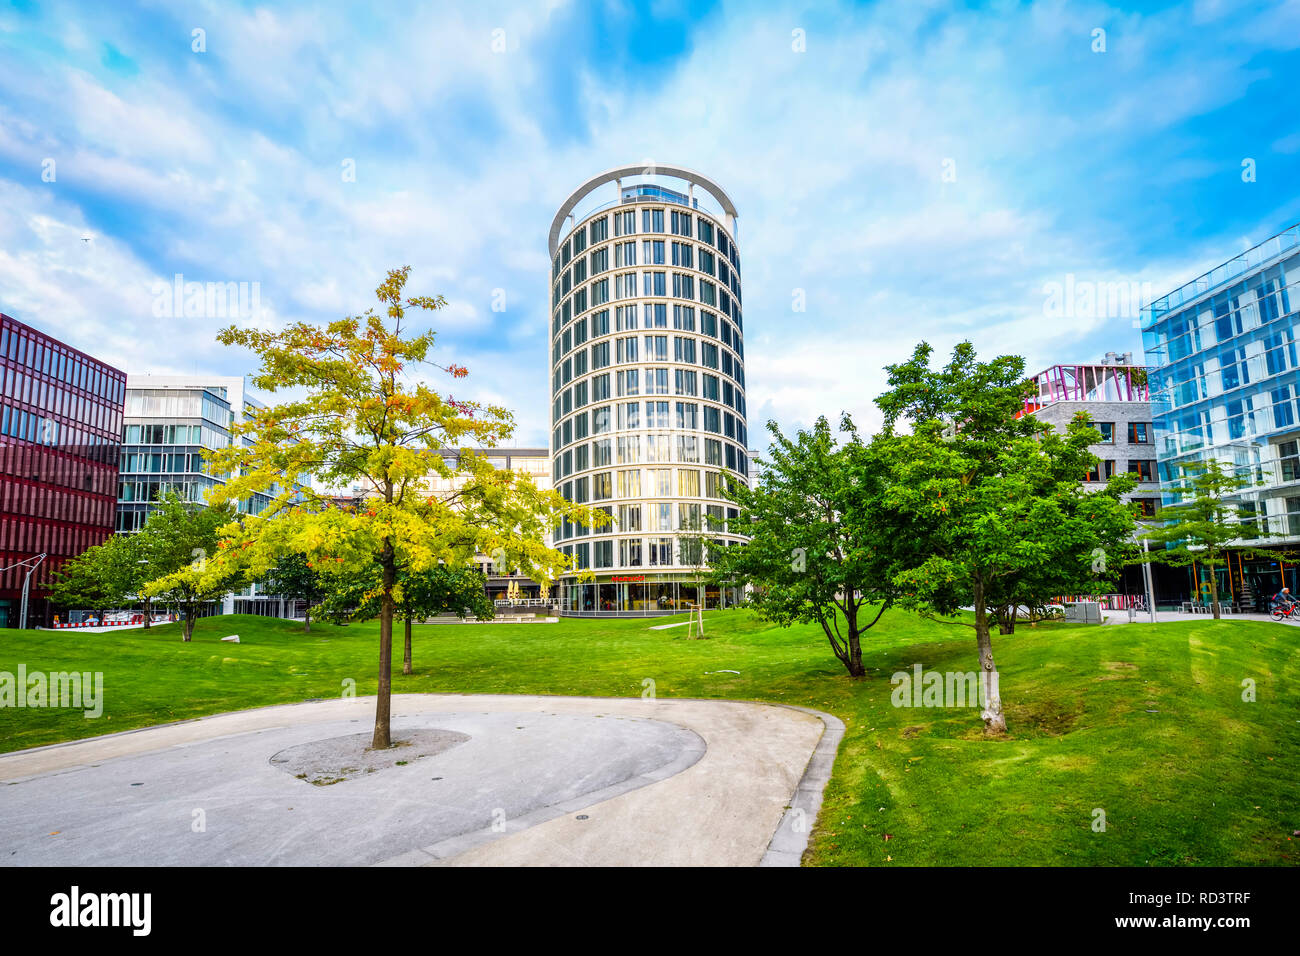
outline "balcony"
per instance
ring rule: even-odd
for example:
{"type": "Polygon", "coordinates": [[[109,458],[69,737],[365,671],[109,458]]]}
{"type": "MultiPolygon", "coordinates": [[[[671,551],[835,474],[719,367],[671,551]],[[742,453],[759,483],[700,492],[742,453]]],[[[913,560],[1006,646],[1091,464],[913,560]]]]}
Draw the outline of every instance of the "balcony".
{"type": "Polygon", "coordinates": [[[1025,414],[1064,401],[1085,402],[1145,403],[1150,401],[1146,367],[1102,364],[1098,365],[1057,365],[1040,372],[1033,379],[1037,392],[1026,401],[1025,414]]]}

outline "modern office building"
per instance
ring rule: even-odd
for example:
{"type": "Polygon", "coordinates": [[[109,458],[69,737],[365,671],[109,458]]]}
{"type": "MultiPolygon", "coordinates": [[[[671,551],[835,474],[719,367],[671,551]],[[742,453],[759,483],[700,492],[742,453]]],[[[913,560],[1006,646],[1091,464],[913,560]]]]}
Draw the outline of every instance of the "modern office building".
{"type": "MultiPolygon", "coordinates": [[[[1300,411],[1295,404],[1300,387],[1300,357],[1297,353],[1297,283],[1300,279],[1300,228],[1298,224],[1246,251],[1152,303],[1143,313],[1142,330],[1152,385],[1152,405],[1159,475],[1164,484],[1184,479],[1183,466],[1216,457],[1249,482],[1235,498],[1254,518],[1243,524],[1241,544],[1289,550],[1300,548],[1300,411]]],[[[1239,554],[1218,571],[1220,592],[1254,605],[1258,596],[1274,593],[1283,583],[1298,591],[1295,563],[1251,558],[1239,554]]],[[[1188,589],[1200,595],[1207,587],[1209,570],[1199,566],[1189,574],[1188,589]]]]}
{"type": "MultiPolygon", "coordinates": [[[[494,468],[526,474],[540,490],[552,490],[551,471],[551,454],[548,448],[510,448],[444,448],[442,454],[454,472],[459,469],[457,459],[464,451],[483,458],[494,468]]],[[[488,597],[499,604],[511,603],[533,606],[551,603],[551,597],[541,583],[528,577],[518,570],[495,566],[492,555],[478,554],[473,561],[485,577],[485,592],[488,597]]],[[[368,500],[378,496],[378,492],[361,484],[354,484],[348,489],[327,495],[326,499],[331,507],[352,510],[363,507],[368,500]]],[[[421,482],[421,494],[440,496],[452,496],[465,485],[465,477],[458,475],[450,478],[428,477],[421,482]]],[[[549,533],[544,540],[549,547],[553,543],[549,533]]]]}
{"type": "MultiPolygon", "coordinates": [[[[246,392],[242,377],[197,377],[131,374],[127,381],[118,502],[117,531],[135,531],[141,527],[161,494],[174,490],[186,501],[204,502],[210,489],[225,482],[222,476],[212,474],[202,458],[203,450],[218,450],[231,445],[233,423],[246,420],[256,408],[265,407],[246,392]]],[[[260,513],[276,495],[275,488],[236,503],[239,513],[260,513]]]]}
{"type": "Polygon", "coordinates": [[[106,540],[114,528],[114,488],[117,473],[126,376],[123,372],[5,315],[0,315],[0,371],[3,375],[3,397],[0,406],[0,570],[0,627],[18,627],[24,583],[28,585],[27,627],[48,624],[53,616],[48,599],[52,575],[71,559],[106,540]]]}
{"type": "MultiPolygon", "coordinates": [[[[126,381],[124,422],[117,500],[117,532],[130,533],[140,530],[162,494],[175,490],[186,501],[203,504],[212,488],[224,483],[224,476],[213,473],[203,459],[203,450],[218,450],[231,445],[233,423],[245,420],[263,404],[248,394],[242,377],[131,374],[126,381]]],[[[230,595],[209,610],[219,613],[248,613],[293,617],[297,606],[274,595],[261,594],[255,586],[230,595]]],[[[259,514],[279,492],[273,488],[236,502],[239,513],[259,514]]]]}
{"type": "MultiPolygon", "coordinates": [[[[1134,364],[1132,353],[1108,352],[1100,362],[1089,364],[1055,365],[1033,376],[1036,392],[1026,403],[1025,411],[1062,432],[1080,411],[1087,414],[1103,438],[1089,449],[1100,460],[1085,478],[1085,487],[1092,491],[1105,485],[1113,474],[1132,473],[1138,484],[1124,499],[1139,505],[1140,515],[1152,519],[1159,511],[1161,499],[1149,388],[1149,371],[1143,366],[1134,364]]],[[[1121,570],[1117,593],[1095,596],[1111,609],[1122,609],[1145,599],[1146,587],[1141,567],[1131,566],[1121,570]]],[[[1157,603],[1168,603],[1173,599],[1160,596],[1181,591],[1181,572],[1155,564],[1153,578],[1157,603]]]]}
{"type": "MultiPolygon", "coordinates": [[[[551,472],[551,456],[548,448],[500,448],[496,449],[475,449],[476,453],[487,458],[488,463],[499,469],[519,472],[528,476],[540,489],[550,491],[553,487],[551,472]]],[[[495,601],[515,601],[534,602],[549,597],[542,584],[522,575],[519,571],[494,565],[490,556],[480,556],[480,570],[485,574],[488,597],[495,601]]]]}
{"type": "Polygon", "coordinates": [[[1103,485],[1116,473],[1132,473],[1138,482],[1135,491],[1125,498],[1138,504],[1145,516],[1154,515],[1159,508],[1160,493],[1146,368],[1133,364],[1132,353],[1117,354],[1111,351],[1100,363],[1084,365],[1055,365],[1033,376],[1036,393],[1026,404],[1026,411],[1061,431],[1081,412],[1086,413],[1103,436],[1101,442],[1089,448],[1101,461],[1086,478],[1086,485],[1093,488],[1103,485]]]}
{"type": "MultiPolygon", "coordinates": [[[[549,597],[542,584],[527,577],[517,570],[495,566],[491,555],[478,555],[475,562],[485,576],[487,597],[498,602],[535,603],[549,597]]],[[[546,491],[551,490],[551,454],[548,448],[475,448],[466,450],[484,459],[495,468],[527,475],[539,489],[546,491]]],[[[431,493],[443,495],[452,494],[464,484],[463,478],[434,478],[425,483],[431,493]]],[[[454,459],[461,453],[454,449],[444,449],[444,458],[454,459]]],[[[552,544],[548,535],[547,544],[552,544]]]]}
{"type": "Polygon", "coordinates": [[[566,500],[598,507],[613,519],[607,527],[589,528],[566,521],[555,533],[555,546],[574,557],[576,568],[595,572],[594,584],[566,577],[555,588],[563,614],[649,615],[671,612],[700,603],[712,608],[736,602],[736,591],[703,584],[704,548],[725,546],[742,540],[726,523],[737,513],[721,496],[727,478],[749,482],[741,283],[735,205],[722,188],[707,176],[676,166],[614,168],[584,182],[563,201],[550,228],[551,290],[552,480],[566,500]]]}

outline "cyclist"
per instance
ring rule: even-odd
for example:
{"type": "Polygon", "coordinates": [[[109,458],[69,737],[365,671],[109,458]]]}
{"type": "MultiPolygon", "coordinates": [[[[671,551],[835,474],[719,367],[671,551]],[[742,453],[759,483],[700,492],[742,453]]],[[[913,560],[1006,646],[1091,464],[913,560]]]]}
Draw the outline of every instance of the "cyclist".
{"type": "Polygon", "coordinates": [[[1289,587],[1284,586],[1278,593],[1273,596],[1272,601],[1273,608],[1279,608],[1289,613],[1296,603],[1296,601],[1289,591],[1289,587]]]}

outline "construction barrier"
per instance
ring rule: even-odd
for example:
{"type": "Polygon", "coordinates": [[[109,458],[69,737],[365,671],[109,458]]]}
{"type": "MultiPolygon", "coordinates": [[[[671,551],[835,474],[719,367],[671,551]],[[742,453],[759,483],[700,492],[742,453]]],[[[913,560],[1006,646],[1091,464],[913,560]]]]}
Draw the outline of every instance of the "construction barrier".
{"type": "Polygon", "coordinates": [[[1064,604],[1082,602],[1097,602],[1105,610],[1124,610],[1133,606],[1144,607],[1145,599],[1143,595],[1112,593],[1099,595],[1068,595],[1055,598],[1053,603],[1064,604]]]}
{"type": "Polygon", "coordinates": [[[112,620],[94,623],[88,622],[68,623],[68,622],[52,624],[52,628],[57,629],[92,627],[101,627],[141,625],[145,622],[142,614],[126,620],[112,620]]]}

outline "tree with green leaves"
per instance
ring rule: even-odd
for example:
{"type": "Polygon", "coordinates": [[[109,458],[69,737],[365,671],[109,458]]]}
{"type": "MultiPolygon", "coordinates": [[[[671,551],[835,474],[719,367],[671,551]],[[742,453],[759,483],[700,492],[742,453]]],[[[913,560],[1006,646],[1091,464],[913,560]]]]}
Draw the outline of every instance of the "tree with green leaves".
{"type": "MultiPolygon", "coordinates": [[[[1136,557],[1133,563],[1156,561],[1182,567],[1198,563],[1210,569],[1209,580],[1212,612],[1215,620],[1221,617],[1217,576],[1217,569],[1227,562],[1228,546],[1256,535],[1252,522],[1257,516],[1232,498],[1252,483],[1234,471],[1226,470],[1217,458],[1209,458],[1202,461],[1181,463],[1179,480],[1167,488],[1167,492],[1176,495],[1180,500],[1162,507],[1155,518],[1159,525],[1151,527],[1140,537],[1153,544],[1164,547],[1136,557]]],[[[1257,548],[1239,548],[1244,554],[1277,558],[1276,554],[1257,548]]]]}
{"type": "MultiPolygon", "coordinates": [[[[486,593],[486,578],[475,566],[436,565],[422,570],[400,567],[394,592],[395,613],[404,623],[403,674],[412,674],[412,628],[414,623],[445,613],[451,613],[463,619],[469,616],[481,621],[492,620],[496,608],[486,593]]],[[[321,611],[330,619],[341,623],[375,619],[381,612],[381,579],[377,568],[371,568],[368,578],[349,574],[334,574],[322,579],[326,592],[321,611]]]]}
{"type": "MultiPolygon", "coordinates": [[[[51,591],[51,599],[56,606],[67,609],[80,606],[101,612],[136,603],[146,579],[145,540],[138,535],[112,535],[103,544],[92,547],[66,563],[55,575],[51,591]]],[[[149,626],[149,610],[146,604],[145,627],[149,626]]]]}
{"type": "Polygon", "coordinates": [[[390,747],[392,625],[397,606],[399,568],[423,571],[441,564],[464,567],[477,553],[499,555],[502,563],[546,584],[573,566],[571,558],[545,544],[545,534],[565,517],[591,527],[603,523],[605,517],[540,488],[525,474],[496,469],[472,448],[497,446],[514,432],[513,415],[503,407],[444,396],[425,383],[424,370],[442,371],[458,381],[468,374],[464,367],[431,362],[435,333],[413,332],[406,314],[413,309],[435,312],[447,305],[442,297],[404,295],[409,268],[391,270],[375,292],[381,308],[319,326],[297,321],[275,331],[229,327],[218,334],[221,343],[249,348],[260,361],[252,385],[271,394],[288,390],[292,396],[235,425],[232,445],[210,455],[210,467],[230,479],[211,493],[214,501],[238,500],[260,490],[274,495],[268,508],[231,525],[211,575],[229,565],[259,577],[287,553],[302,553],[319,567],[361,575],[378,567],[380,608],[378,687],[372,748],[390,747]],[[363,486],[366,496],[358,509],[338,509],[312,489],[309,475],[325,487],[363,486]],[[431,492],[434,481],[447,481],[453,492],[431,492]]]}
{"type": "Polygon", "coordinates": [[[817,622],[835,654],[853,678],[863,676],[862,637],[901,594],[892,578],[907,567],[908,539],[902,535],[898,514],[886,507],[885,496],[891,480],[886,461],[861,439],[851,419],[844,415],[840,428],[846,441],[837,443],[825,418],[819,418],[811,431],[799,431],[793,439],[785,437],[774,423],[767,423],[774,440],[758,483],[752,488],[730,481],[726,493],[740,510],[731,527],[742,529],[749,541],[713,551],[712,564],[714,579],[752,586],[750,602],[762,618],[787,627],[796,622],[817,622]]]}
{"type": "Polygon", "coordinates": [[[1086,491],[1082,482],[1095,459],[1088,446],[1100,437],[1082,418],[1071,422],[1064,434],[1023,412],[1033,385],[1023,376],[1023,360],[1012,355],[979,362],[972,346],[966,341],[955,347],[950,364],[938,370],[930,369],[931,346],[920,344],[909,361],[887,367],[890,389],[876,401],[884,414],[886,430],[880,442],[892,461],[888,503],[899,515],[912,521],[910,547],[919,547],[925,558],[893,578],[904,593],[898,603],[926,615],[956,616],[963,607],[972,607],[980,674],[982,715],[987,733],[1004,733],[1006,726],[990,631],[998,607],[1025,601],[1096,571],[1097,556],[1119,558],[1127,549],[1134,530],[1133,508],[1119,499],[1133,486],[1131,476],[1115,476],[1104,490],[1086,491]]]}
{"type": "MultiPolygon", "coordinates": [[[[1127,529],[1129,521],[1113,503],[1134,488],[1136,480],[1132,474],[1122,473],[1109,478],[1104,497],[1088,496],[1077,499],[1077,506],[1072,506],[1068,497],[1060,503],[1068,516],[1054,533],[1050,530],[1045,545],[1058,549],[1057,555],[1017,574],[996,581],[990,589],[990,605],[1001,634],[1013,634],[1019,609],[1027,608],[1032,622],[1044,614],[1045,605],[1065,595],[1108,593],[1116,587],[1122,568],[1141,552],[1134,541],[1123,541],[1107,549],[1097,545],[1089,556],[1080,553],[1073,547],[1069,521],[1078,520],[1099,526],[1108,522],[1127,529]]],[[[1080,443],[1086,438],[1091,445],[1102,439],[1086,412],[1079,412],[1073,425],[1080,443]],[[1090,429],[1085,437],[1083,428],[1090,429]]],[[[1125,505],[1124,509],[1136,512],[1136,505],[1125,505]]],[[[1068,424],[1066,434],[1072,434],[1068,424]]]]}
{"type": "Polygon", "coordinates": [[[305,602],[304,633],[310,633],[312,608],[322,602],[329,592],[326,584],[314,564],[306,554],[296,552],[281,556],[260,582],[267,593],[277,594],[290,600],[305,602]]]}
{"type": "Polygon", "coordinates": [[[197,619],[206,603],[219,599],[242,584],[245,579],[237,568],[215,560],[223,543],[223,532],[235,518],[234,509],[227,503],[216,503],[208,506],[183,500],[175,491],[168,491],[150,512],[143,528],[135,534],[145,555],[145,575],[148,579],[141,589],[141,594],[177,607],[183,617],[182,640],[190,643],[197,619]]]}

